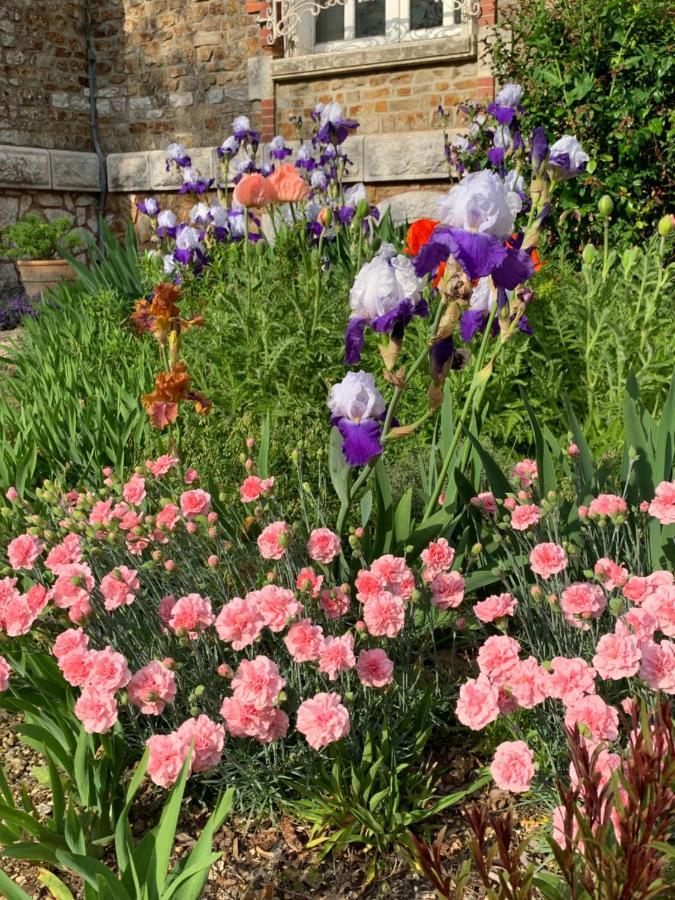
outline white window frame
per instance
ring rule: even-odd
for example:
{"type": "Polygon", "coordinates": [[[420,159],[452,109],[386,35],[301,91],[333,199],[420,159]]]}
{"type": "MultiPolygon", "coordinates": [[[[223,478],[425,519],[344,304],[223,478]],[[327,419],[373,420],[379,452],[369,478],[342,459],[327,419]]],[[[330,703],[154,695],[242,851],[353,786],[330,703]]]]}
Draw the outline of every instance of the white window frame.
{"type": "Polygon", "coordinates": [[[461,32],[466,27],[466,21],[455,23],[456,0],[439,0],[443,5],[443,25],[438,27],[412,30],[410,26],[410,10],[411,0],[385,0],[385,34],[361,38],[355,38],[356,6],[357,2],[368,2],[368,0],[345,0],[344,4],[339,4],[344,10],[345,36],[343,40],[319,43],[315,42],[316,18],[308,10],[301,15],[296,28],[294,46],[290,51],[291,55],[305,55],[350,50],[359,50],[379,46],[397,44],[411,41],[436,39],[461,32]]]}

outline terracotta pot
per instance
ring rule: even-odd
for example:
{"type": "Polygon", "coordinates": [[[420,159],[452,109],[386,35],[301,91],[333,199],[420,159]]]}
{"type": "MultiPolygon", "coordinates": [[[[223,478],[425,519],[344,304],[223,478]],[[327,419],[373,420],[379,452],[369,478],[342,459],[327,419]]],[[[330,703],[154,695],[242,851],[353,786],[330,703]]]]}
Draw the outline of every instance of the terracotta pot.
{"type": "Polygon", "coordinates": [[[23,286],[28,296],[41,295],[50,288],[55,287],[62,281],[75,279],[77,274],[66,260],[59,259],[51,260],[18,260],[17,265],[23,286]]]}

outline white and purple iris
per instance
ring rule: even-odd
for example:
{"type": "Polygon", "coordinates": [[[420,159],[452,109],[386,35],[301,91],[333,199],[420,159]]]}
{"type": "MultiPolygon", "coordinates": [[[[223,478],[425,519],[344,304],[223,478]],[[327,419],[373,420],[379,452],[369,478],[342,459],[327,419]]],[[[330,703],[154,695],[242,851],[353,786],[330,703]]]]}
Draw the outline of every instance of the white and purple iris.
{"type": "Polygon", "coordinates": [[[318,166],[314,158],[312,145],[306,142],[297,149],[295,164],[296,168],[303,169],[310,172],[318,166]]]}
{"type": "Polygon", "coordinates": [[[568,135],[564,135],[550,147],[548,165],[551,176],[554,180],[562,181],[575,177],[584,171],[589,160],[589,156],[583,149],[576,137],[568,135]]]}
{"type": "Polygon", "coordinates": [[[185,146],[181,143],[170,143],[167,147],[167,152],[168,156],[166,162],[166,169],[168,172],[172,164],[179,168],[186,168],[191,166],[191,159],[186,150],[185,146]]]}
{"type": "Polygon", "coordinates": [[[494,116],[500,125],[509,125],[522,108],[523,88],[519,85],[514,83],[510,83],[505,85],[497,95],[494,102],[487,107],[487,112],[494,116]]]}
{"type": "Polygon", "coordinates": [[[156,199],[151,197],[138,202],[136,204],[137,209],[142,213],[154,219],[160,212],[160,204],[156,199]]]}
{"type": "Polygon", "coordinates": [[[338,428],[343,439],[342,450],[348,464],[353,467],[365,465],[382,453],[382,423],[386,410],[386,406],[382,396],[376,388],[373,375],[362,371],[356,372],[350,371],[341,382],[332,387],[328,403],[331,414],[331,424],[338,428]]]}
{"type": "Polygon", "coordinates": [[[239,141],[249,141],[256,149],[260,141],[260,133],[251,128],[250,119],[246,116],[242,115],[235,118],[232,124],[232,128],[233,136],[239,141]]]}
{"type": "Polygon", "coordinates": [[[166,237],[175,238],[177,229],[177,220],[175,214],[170,210],[162,210],[157,217],[157,236],[161,239],[166,237]]]}
{"type": "Polygon", "coordinates": [[[325,104],[319,103],[315,108],[311,117],[318,122],[319,126],[316,137],[320,142],[327,144],[341,144],[346,139],[350,132],[358,127],[358,121],[343,118],[341,106],[335,100],[325,104]]]}
{"type": "Polygon", "coordinates": [[[183,183],[178,192],[181,194],[189,193],[202,194],[210,190],[214,183],[214,179],[207,179],[199,174],[197,170],[191,166],[187,166],[182,170],[183,183]]]}
{"type": "Polygon", "coordinates": [[[178,228],[173,254],[174,260],[183,265],[188,265],[192,264],[196,270],[200,270],[206,263],[208,259],[201,241],[199,232],[194,228],[186,224],[181,224],[178,228]]]}
{"type": "Polygon", "coordinates": [[[442,221],[413,262],[416,273],[421,276],[436,270],[451,254],[472,281],[490,274],[496,287],[512,289],[530,277],[535,270],[529,253],[503,243],[512,235],[516,215],[521,209],[522,201],[516,192],[508,190],[502,179],[496,173],[486,170],[465,175],[438,206],[442,221]]]}
{"type": "Polygon", "coordinates": [[[283,137],[279,135],[272,138],[268,145],[268,149],[270,157],[280,161],[291,155],[293,150],[285,145],[283,137]]]}
{"type": "Polygon", "coordinates": [[[240,140],[232,134],[217,148],[217,154],[222,160],[223,158],[230,159],[238,154],[240,147],[240,140]]]}
{"type": "Polygon", "coordinates": [[[360,362],[364,341],[365,328],[369,327],[380,333],[392,335],[395,340],[402,340],[405,328],[414,316],[426,317],[429,313],[427,303],[420,297],[424,279],[417,276],[409,257],[402,255],[396,255],[394,247],[386,242],[373,259],[366,263],[358,273],[350,292],[351,315],[345,333],[345,364],[350,365],[360,362]]]}

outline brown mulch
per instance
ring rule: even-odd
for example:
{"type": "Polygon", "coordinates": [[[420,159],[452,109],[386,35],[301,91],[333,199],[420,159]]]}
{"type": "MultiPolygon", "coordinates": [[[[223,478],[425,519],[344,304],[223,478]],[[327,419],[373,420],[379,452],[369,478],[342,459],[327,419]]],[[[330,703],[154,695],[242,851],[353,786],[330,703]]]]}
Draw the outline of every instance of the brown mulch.
{"type": "MultiPolygon", "coordinates": [[[[368,870],[369,858],[357,849],[349,849],[339,856],[330,856],[319,863],[316,849],[306,849],[307,831],[287,818],[273,824],[252,826],[244,819],[228,820],[215,839],[214,849],[224,855],[212,868],[203,896],[204,900],[353,900],[434,900],[436,894],[401,855],[391,854],[381,860],[374,876],[368,870]]],[[[14,730],[15,719],[0,709],[0,756],[6,776],[13,791],[19,796],[23,785],[42,816],[48,816],[51,809],[49,792],[36,781],[34,768],[42,765],[41,758],[20,742],[14,730]]],[[[448,871],[456,870],[468,856],[469,832],[458,810],[450,810],[443,816],[446,829],[443,851],[448,871]]],[[[208,815],[208,810],[187,801],[176,836],[176,853],[178,857],[189,851],[208,815]]],[[[50,898],[51,894],[38,881],[38,866],[18,860],[2,859],[2,867],[32,898],[50,898]]],[[[78,880],[69,878],[59,871],[59,877],[66,881],[76,897],[81,897],[78,880]]],[[[485,896],[483,890],[478,887],[466,895],[468,900],[485,896]]],[[[490,805],[502,805],[503,799],[490,792],[490,805]]],[[[104,862],[115,865],[112,856],[104,862]]]]}

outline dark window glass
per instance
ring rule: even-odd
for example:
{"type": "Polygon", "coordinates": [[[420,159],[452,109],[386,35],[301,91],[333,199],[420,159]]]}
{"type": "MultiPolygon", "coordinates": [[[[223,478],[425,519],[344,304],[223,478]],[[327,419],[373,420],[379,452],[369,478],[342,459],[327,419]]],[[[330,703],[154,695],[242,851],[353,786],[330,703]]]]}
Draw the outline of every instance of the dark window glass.
{"type": "Polygon", "coordinates": [[[316,23],[315,42],[318,44],[344,40],[344,6],[338,5],[322,10],[316,18],[316,23]]]}
{"type": "Polygon", "coordinates": [[[359,38],[383,35],[385,34],[385,0],[356,0],[355,31],[355,36],[359,38]]]}
{"type": "Polygon", "coordinates": [[[443,4],[442,0],[410,0],[410,14],[411,20],[410,24],[411,30],[415,30],[440,27],[443,25],[443,4]]]}

